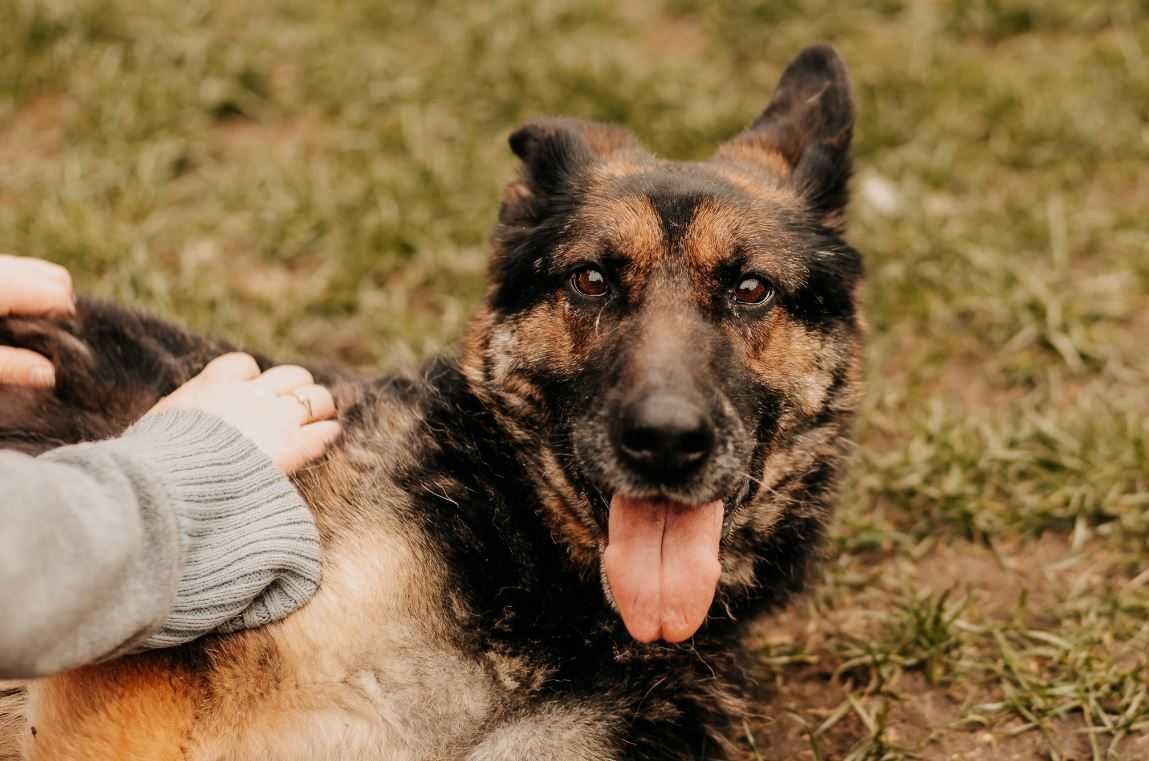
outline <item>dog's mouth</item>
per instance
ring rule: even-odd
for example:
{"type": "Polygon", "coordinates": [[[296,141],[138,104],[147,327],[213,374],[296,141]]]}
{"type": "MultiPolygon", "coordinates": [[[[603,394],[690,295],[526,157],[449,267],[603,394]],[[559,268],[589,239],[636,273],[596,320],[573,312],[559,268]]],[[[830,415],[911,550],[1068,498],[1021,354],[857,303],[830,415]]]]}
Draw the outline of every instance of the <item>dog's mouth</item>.
{"type": "Polygon", "coordinates": [[[629,633],[637,640],[646,643],[661,639],[674,643],[689,639],[702,626],[713,600],[720,575],[719,546],[722,533],[724,506],[721,500],[698,505],[690,505],[659,498],[632,498],[616,494],[611,500],[608,523],[608,542],[603,558],[605,573],[617,608],[629,633]]]}
{"type": "Polygon", "coordinates": [[[735,511],[747,482],[738,475],[746,470],[751,442],[732,405],[703,405],[653,392],[637,398],[643,415],[615,414],[613,405],[604,405],[597,414],[573,426],[571,441],[576,480],[587,489],[590,516],[605,539],[601,557],[603,587],[630,635],[639,642],[682,642],[693,637],[703,625],[716,596],[721,573],[720,550],[728,508],[735,511]]]}

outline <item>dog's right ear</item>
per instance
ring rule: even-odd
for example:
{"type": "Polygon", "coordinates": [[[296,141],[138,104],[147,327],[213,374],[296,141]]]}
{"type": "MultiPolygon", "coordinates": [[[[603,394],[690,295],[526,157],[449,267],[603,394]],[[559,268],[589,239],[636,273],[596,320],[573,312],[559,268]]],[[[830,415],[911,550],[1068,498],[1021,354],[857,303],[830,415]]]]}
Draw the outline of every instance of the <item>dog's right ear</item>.
{"type": "Polygon", "coordinates": [[[529,122],[511,134],[508,144],[522,163],[519,177],[505,187],[498,222],[492,234],[493,250],[490,279],[493,286],[488,301],[494,309],[509,312],[517,309],[539,294],[544,260],[564,227],[564,214],[573,208],[588,171],[597,164],[629,153],[640,154],[643,150],[631,133],[618,126],[567,118],[549,118],[529,122]]]}
{"type": "Polygon", "coordinates": [[[641,152],[641,146],[630,132],[619,126],[568,118],[546,118],[529,122],[509,135],[509,146],[522,163],[521,176],[505,188],[500,218],[504,221],[520,218],[525,214],[534,216],[554,198],[570,193],[576,186],[579,176],[597,161],[625,151],[641,152]]]}

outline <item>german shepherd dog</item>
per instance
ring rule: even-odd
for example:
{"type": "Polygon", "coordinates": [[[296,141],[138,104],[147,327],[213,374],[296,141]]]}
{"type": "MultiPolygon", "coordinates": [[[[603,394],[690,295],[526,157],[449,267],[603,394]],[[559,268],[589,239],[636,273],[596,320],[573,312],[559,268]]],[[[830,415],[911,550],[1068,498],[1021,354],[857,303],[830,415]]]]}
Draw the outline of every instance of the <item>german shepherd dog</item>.
{"type": "MultiPolygon", "coordinates": [[[[735,758],[749,703],[742,667],[746,626],[799,589],[830,513],[861,381],[860,256],[843,238],[854,108],[844,66],[830,47],[814,45],[791,62],[765,112],[705,162],[673,162],[651,156],[623,128],[571,119],[537,120],[513,132],[509,141],[523,168],[506,189],[494,232],[489,291],[456,356],[434,360],[415,374],[370,380],[317,372],[337,396],[345,434],[330,454],[295,479],[319,523],[324,550],[324,584],[310,604],[279,624],[79,669],[29,686],[21,744],[28,759],[167,760],[670,760],[735,758]]],[[[0,323],[0,342],[40,350],[60,368],[55,392],[0,389],[0,444],[28,452],[115,435],[227,346],[120,308],[83,301],[73,321],[10,318],[0,323]]]]}

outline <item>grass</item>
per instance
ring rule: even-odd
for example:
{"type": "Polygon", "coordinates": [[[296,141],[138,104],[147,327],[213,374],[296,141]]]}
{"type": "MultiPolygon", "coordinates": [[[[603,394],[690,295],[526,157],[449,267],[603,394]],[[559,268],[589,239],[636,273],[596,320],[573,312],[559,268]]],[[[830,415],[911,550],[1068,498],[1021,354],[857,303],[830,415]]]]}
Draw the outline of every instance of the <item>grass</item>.
{"type": "Polygon", "coordinates": [[[869,391],[857,436],[856,460],[817,587],[758,634],[764,717],[747,728],[747,743],[761,759],[1135,759],[1149,757],[1149,302],[1149,7],[1145,0],[871,0],[848,4],[819,0],[647,0],[635,3],[505,0],[471,3],[160,0],[0,0],[0,248],[65,263],[86,291],[135,303],[283,355],[309,355],[380,368],[413,362],[455,339],[482,291],[486,236],[512,163],[504,136],[528,115],[562,113],[625,122],[667,156],[698,157],[746,123],[764,104],[783,63],[806,42],[834,41],[851,66],[860,114],[851,238],[868,257],[869,391]]]}

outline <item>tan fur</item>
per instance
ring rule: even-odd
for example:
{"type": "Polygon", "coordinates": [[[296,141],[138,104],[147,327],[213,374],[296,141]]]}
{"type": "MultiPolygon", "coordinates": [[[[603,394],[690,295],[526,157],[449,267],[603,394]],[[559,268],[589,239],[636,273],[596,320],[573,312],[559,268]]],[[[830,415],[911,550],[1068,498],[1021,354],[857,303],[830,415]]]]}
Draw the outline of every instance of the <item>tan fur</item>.
{"type": "Polygon", "coordinates": [[[506,362],[511,357],[517,357],[519,361],[531,367],[549,367],[560,373],[572,373],[576,371],[585,347],[576,346],[568,321],[563,313],[563,306],[553,302],[544,302],[515,321],[513,345],[505,347],[492,347],[492,354],[506,362]]]}
{"type": "Polygon", "coordinates": [[[229,759],[399,759],[436,758],[475,729],[491,707],[492,684],[481,668],[460,655],[438,635],[440,610],[429,603],[445,593],[434,589],[442,575],[401,532],[376,526],[329,548],[323,589],[308,606],[283,623],[228,638],[217,651],[207,684],[173,676],[173,665],[148,656],[131,658],[46,680],[32,687],[31,722],[38,730],[31,759],[180,759],[210,761],[229,759]],[[430,737],[442,737],[441,749],[426,746],[430,737]]]}
{"type": "Polygon", "coordinates": [[[682,247],[694,268],[699,272],[708,273],[716,266],[728,259],[733,249],[738,245],[740,233],[746,225],[745,215],[742,211],[710,200],[699,205],[695,211],[690,225],[682,239],[682,247]]]}
{"type": "Polygon", "coordinates": [[[576,507],[578,497],[573,488],[568,482],[552,452],[541,452],[541,468],[535,483],[542,496],[549,530],[553,538],[570,552],[572,561],[587,571],[593,570],[598,564],[602,547],[599,532],[576,507]]]}
{"type": "Polygon", "coordinates": [[[442,639],[441,609],[431,603],[447,593],[441,586],[441,569],[396,527],[374,525],[345,538],[327,554],[335,560],[326,570],[323,590],[302,612],[266,631],[280,665],[272,670],[274,685],[253,683],[252,673],[267,677],[266,657],[257,634],[220,664],[212,676],[213,692],[223,696],[214,708],[215,720],[199,729],[206,739],[193,750],[192,759],[235,758],[315,759],[426,758],[434,749],[426,747],[427,738],[438,736],[449,744],[453,733],[467,734],[487,712],[492,694],[486,677],[442,639]],[[450,716],[451,728],[436,726],[450,716]]]}
{"type": "Polygon", "coordinates": [[[778,150],[771,137],[753,132],[747,132],[722,145],[716,153],[716,158],[732,162],[756,164],[780,178],[788,178],[794,169],[782,153],[778,150]]]}
{"type": "Polygon", "coordinates": [[[34,684],[29,693],[28,730],[24,735],[25,757],[31,761],[51,761],[55,759],[83,759],[91,761],[181,761],[185,758],[182,751],[193,728],[201,684],[199,679],[173,662],[167,654],[159,653],[81,669],[34,684]]]}
{"type": "Polygon", "coordinates": [[[0,681],[0,761],[18,761],[23,737],[28,730],[24,718],[24,712],[26,699],[23,683],[12,681],[0,681]]]}
{"type": "Polygon", "coordinates": [[[604,157],[617,152],[628,150],[635,150],[641,147],[630,132],[621,126],[588,122],[579,122],[579,130],[586,142],[599,156],[604,157]]]}
{"type": "Polygon", "coordinates": [[[785,393],[804,415],[812,415],[817,412],[832,381],[832,371],[836,364],[833,357],[826,355],[826,343],[812,331],[786,315],[782,310],[776,310],[768,317],[768,324],[750,340],[746,361],[755,373],[772,387],[785,393]]]}
{"type": "Polygon", "coordinates": [[[578,241],[555,252],[555,261],[570,267],[588,261],[596,261],[601,254],[604,245],[611,246],[616,254],[623,256],[633,263],[638,271],[648,271],[650,266],[665,254],[664,238],[658,215],[645,196],[616,197],[603,195],[591,197],[579,211],[579,223],[600,234],[581,237],[578,241]]]}
{"type": "MultiPolygon", "coordinates": [[[[644,154],[628,153],[611,156],[593,166],[588,172],[591,183],[600,185],[615,179],[632,176],[642,171],[644,154]]],[[[649,160],[648,155],[644,159],[649,160]]]]}
{"type": "Polygon", "coordinates": [[[615,758],[611,749],[601,741],[604,736],[608,737],[616,731],[617,719],[609,719],[610,711],[598,706],[548,705],[527,716],[519,718],[498,728],[466,757],[466,761],[518,761],[525,758],[540,761],[611,761],[615,758]]]}

